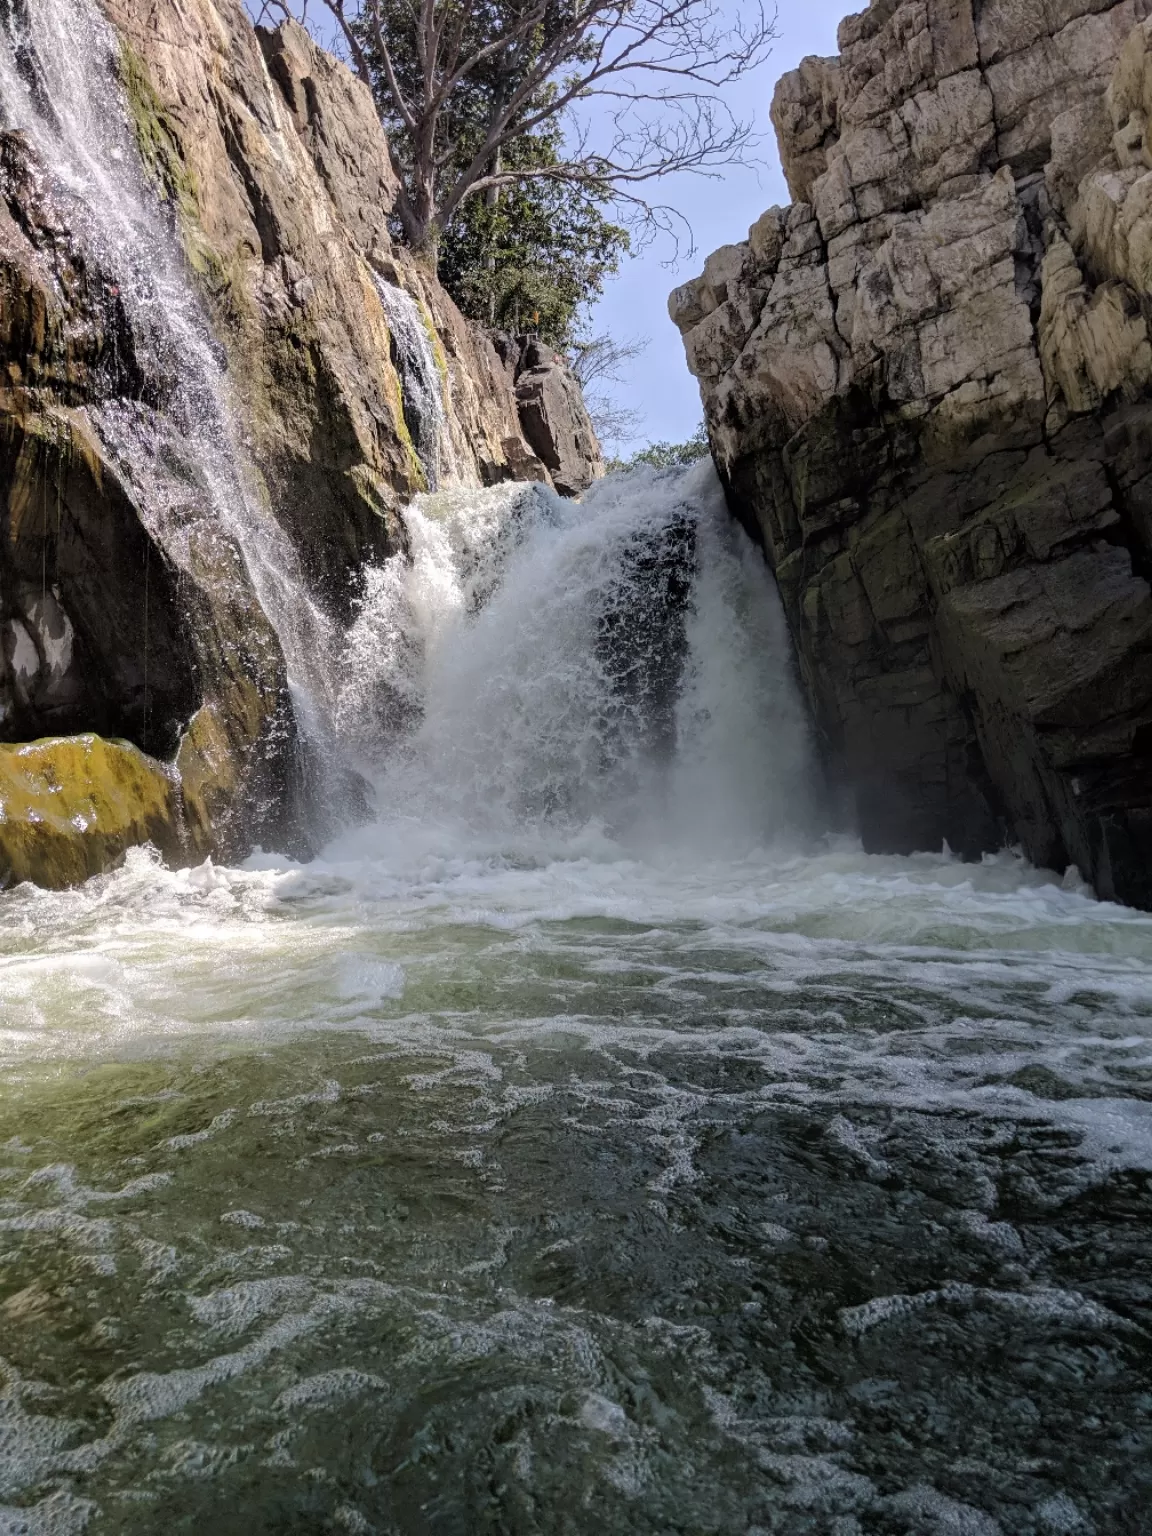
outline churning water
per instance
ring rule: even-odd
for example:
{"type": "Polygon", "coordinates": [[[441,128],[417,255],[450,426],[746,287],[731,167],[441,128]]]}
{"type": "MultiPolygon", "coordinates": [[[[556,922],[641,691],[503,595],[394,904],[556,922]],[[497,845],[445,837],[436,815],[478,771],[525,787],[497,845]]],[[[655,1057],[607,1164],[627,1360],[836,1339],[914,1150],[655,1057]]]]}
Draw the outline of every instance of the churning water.
{"type": "Polygon", "coordinates": [[[77,891],[18,889],[0,897],[0,1497],[4,1532],[754,1533],[1096,1533],[1142,1531],[1152,1487],[1149,1182],[1152,1165],[1152,922],[1005,855],[971,866],[937,854],[881,859],[819,834],[819,804],[776,599],[761,563],[726,516],[710,470],[605,481],[579,507],[524,487],[423,498],[408,514],[412,556],[373,573],[341,667],[340,729],[376,788],[376,816],[306,865],[258,855],[243,868],[167,871],[145,852],[77,891]]]}

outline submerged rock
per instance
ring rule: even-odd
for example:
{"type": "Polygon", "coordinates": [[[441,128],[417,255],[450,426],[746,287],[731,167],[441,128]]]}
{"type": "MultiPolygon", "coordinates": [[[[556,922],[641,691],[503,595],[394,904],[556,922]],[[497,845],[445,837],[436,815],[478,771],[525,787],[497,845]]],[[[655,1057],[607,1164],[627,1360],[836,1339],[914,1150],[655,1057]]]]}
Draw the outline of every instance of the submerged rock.
{"type": "Polygon", "coordinates": [[[1152,907],[1152,336],[1152,144],[1152,27],[1147,0],[1042,10],[994,0],[979,7],[940,0],[895,0],[843,21],[838,60],[809,59],[778,84],[772,113],[794,204],[762,215],[744,243],[722,248],[669,301],[704,402],[710,442],[734,510],[762,541],[778,577],[829,771],[848,797],[868,849],[900,852],[948,844],[971,855],[1017,840],[1039,864],[1077,864],[1102,895],[1152,907]]]}

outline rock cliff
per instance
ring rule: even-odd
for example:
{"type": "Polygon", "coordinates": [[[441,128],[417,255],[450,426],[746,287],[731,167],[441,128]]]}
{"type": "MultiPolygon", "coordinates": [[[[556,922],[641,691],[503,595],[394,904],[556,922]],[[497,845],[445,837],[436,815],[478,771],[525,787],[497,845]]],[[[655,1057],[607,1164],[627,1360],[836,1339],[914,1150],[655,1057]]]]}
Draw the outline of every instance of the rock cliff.
{"type": "Polygon", "coordinates": [[[273,510],[295,539],[312,575],[336,605],[349,601],[360,565],[392,551],[402,536],[395,515],[428,480],[414,448],[404,373],[380,281],[409,295],[428,332],[445,399],[444,475],[460,483],[484,484],[511,475],[530,454],[522,438],[513,386],[491,339],[463,319],[433,277],[391,240],[388,224],[398,184],[368,90],[292,21],[273,31],[251,27],[238,0],[107,0],[106,9],[122,40],[124,85],[145,158],[162,195],[168,197],[229,354],[254,457],[272,491],[273,510]]]}
{"type": "Polygon", "coordinates": [[[1103,896],[1152,907],[1152,139],[1152,22],[1148,0],[1063,0],[1041,6],[1018,0],[881,0],[840,25],[838,59],[808,59],[779,82],[771,109],[793,205],[766,211],[742,243],[721,248],[669,301],[703,400],[712,449],[734,509],[763,544],[780,584],[830,778],[851,803],[867,847],[892,852],[949,845],[970,855],[1016,840],[1038,864],[1077,865],[1103,896]]]}
{"type": "Polygon", "coordinates": [[[299,846],[303,837],[290,665],[351,616],[363,568],[404,548],[402,506],[429,486],[539,478],[575,495],[603,470],[594,434],[562,359],[538,358],[465,322],[433,276],[393,243],[389,229],[396,174],[367,89],[295,25],[255,30],[238,0],[106,0],[106,22],[83,0],[16,0],[0,22],[0,96],[9,130],[0,134],[0,734],[9,743],[60,738],[0,771],[0,880],[29,877],[56,884],[101,867],[133,841],[152,840],[170,857],[237,856],[254,842],[299,846]],[[163,777],[136,815],[121,790],[125,775],[163,777]],[[52,50],[63,34],[79,59],[79,85],[52,50]],[[68,166],[87,156],[95,163],[75,179],[68,166]],[[125,740],[120,756],[91,733],[125,740]]]}

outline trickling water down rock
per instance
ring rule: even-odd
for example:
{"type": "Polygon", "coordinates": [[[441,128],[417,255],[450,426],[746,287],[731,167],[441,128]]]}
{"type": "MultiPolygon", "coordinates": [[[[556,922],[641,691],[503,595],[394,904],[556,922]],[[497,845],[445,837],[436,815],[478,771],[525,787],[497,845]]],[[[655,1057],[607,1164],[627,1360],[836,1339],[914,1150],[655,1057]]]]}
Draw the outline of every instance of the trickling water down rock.
{"type": "Polygon", "coordinates": [[[442,379],[431,337],[432,326],[410,294],[403,289],[378,277],[375,282],[387,317],[391,341],[392,360],[400,380],[404,422],[425,475],[428,490],[438,490],[444,470],[451,465],[451,450],[444,399],[446,380],[442,379]]]}
{"type": "MultiPolygon", "coordinates": [[[[62,0],[16,13],[0,39],[0,95],[8,124],[0,151],[0,267],[5,294],[5,386],[0,392],[0,438],[6,473],[0,565],[0,716],[8,740],[91,730],[127,738],[145,751],[177,759],[194,775],[216,817],[180,823],[190,856],[236,849],[247,839],[285,836],[287,801],[275,786],[289,781],[294,739],[283,650],[267,612],[307,614],[275,524],[250,493],[231,438],[214,344],[185,274],[182,258],[151,203],[118,104],[115,36],[82,1],[62,0]]],[[[5,875],[35,871],[26,858],[0,865],[5,875]]],[[[88,752],[57,757],[76,766],[91,761],[88,752]]],[[[92,827],[80,817],[73,835],[89,840],[92,827]]]]}

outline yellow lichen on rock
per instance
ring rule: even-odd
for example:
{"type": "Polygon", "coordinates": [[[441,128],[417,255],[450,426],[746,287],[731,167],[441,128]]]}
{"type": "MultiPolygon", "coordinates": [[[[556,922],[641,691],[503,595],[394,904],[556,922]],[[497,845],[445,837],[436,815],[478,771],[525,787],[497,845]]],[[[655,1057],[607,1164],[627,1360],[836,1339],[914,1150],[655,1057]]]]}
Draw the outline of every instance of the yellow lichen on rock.
{"type": "Polygon", "coordinates": [[[20,745],[0,745],[0,886],[28,880],[50,888],[62,888],[80,882],[114,865],[129,847],[151,841],[167,857],[178,857],[182,851],[179,790],[161,765],[128,743],[87,734],[44,739],[20,745]]]}

